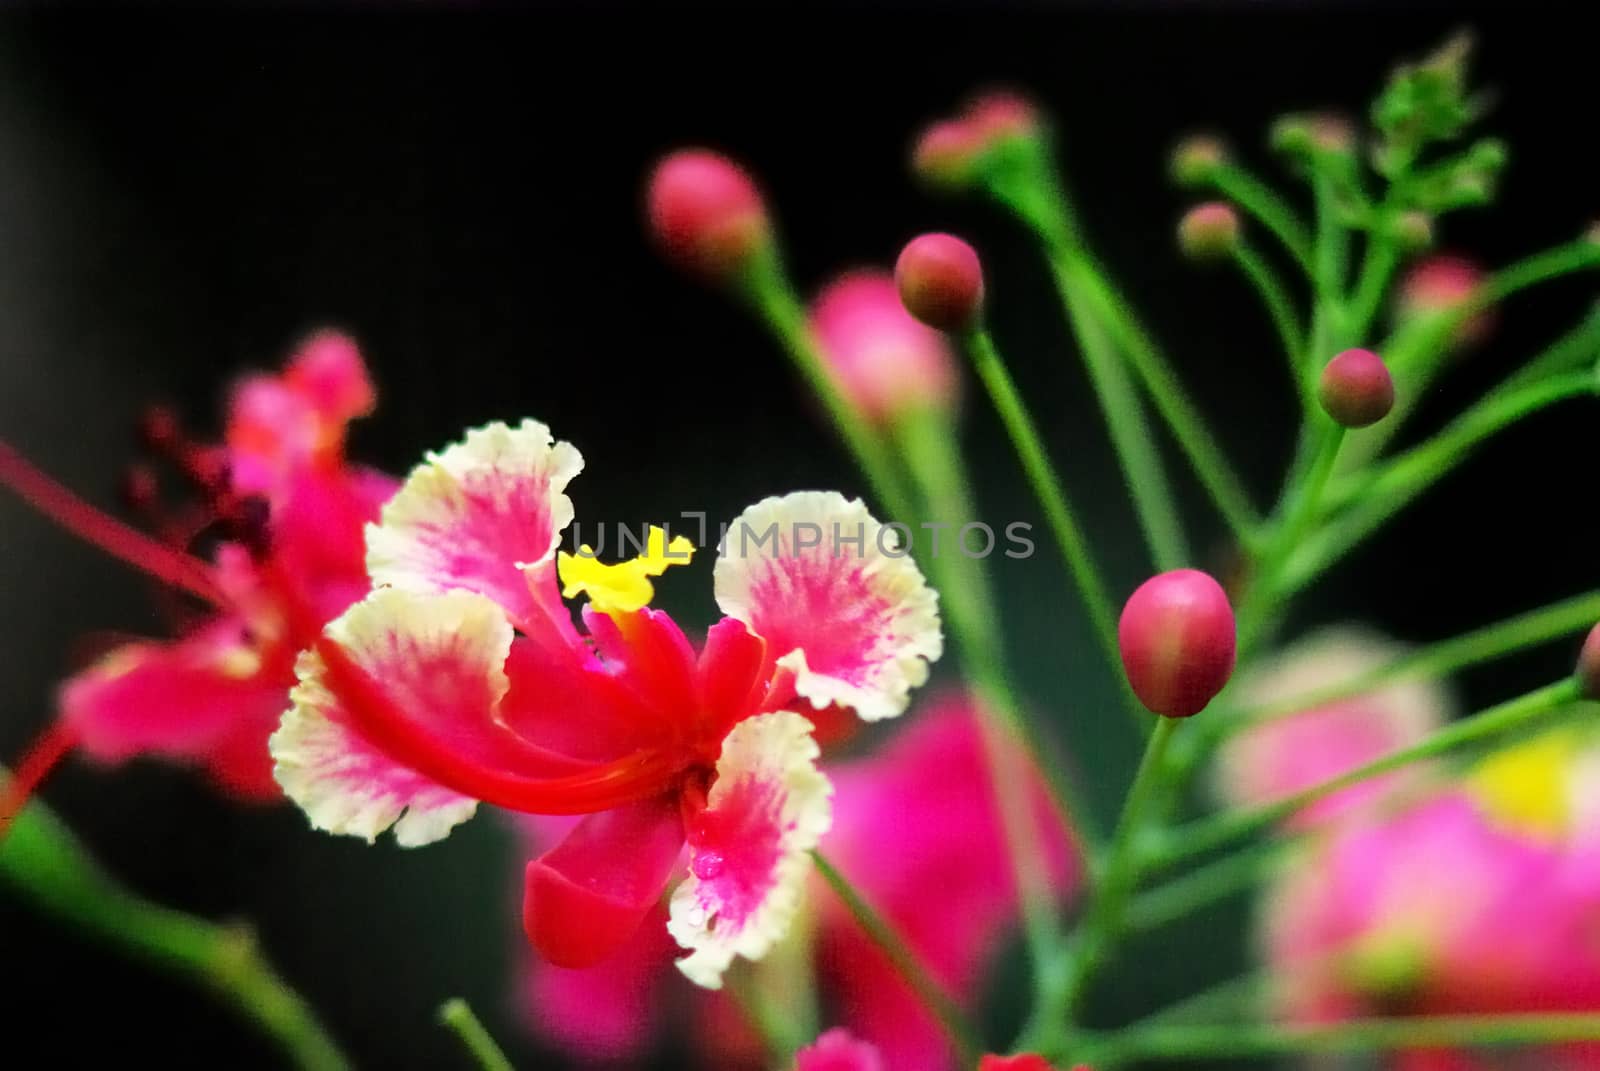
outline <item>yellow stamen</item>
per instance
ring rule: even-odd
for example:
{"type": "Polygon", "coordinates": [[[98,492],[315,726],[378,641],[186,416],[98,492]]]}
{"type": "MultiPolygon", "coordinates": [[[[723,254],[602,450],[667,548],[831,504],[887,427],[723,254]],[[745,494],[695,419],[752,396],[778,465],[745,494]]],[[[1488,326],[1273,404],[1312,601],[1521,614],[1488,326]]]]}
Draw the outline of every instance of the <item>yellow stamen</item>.
{"type": "Polygon", "coordinates": [[[691,560],[694,548],[690,540],[680,534],[668,541],[666,530],[652,525],[648,530],[644,554],[629,560],[612,564],[600,563],[591,547],[584,545],[577,554],[560,552],[557,562],[563,597],[571,598],[584,593],[596,609],[609,614],[635,612],[648,605],[655,593],[650,577],[662,575],[670,566],[686,564],[691,560]]]}
{"type": "Polygon", "coordinates": [[[1492,818],[1509,829],[1551,839],[1558,838],[1567,831],[1571,817],[1571,774],[1579,743],[1572,731],[1555,731],[1492,754],[1477,764],[1468,777],[1468,788],[1492,818]]]}

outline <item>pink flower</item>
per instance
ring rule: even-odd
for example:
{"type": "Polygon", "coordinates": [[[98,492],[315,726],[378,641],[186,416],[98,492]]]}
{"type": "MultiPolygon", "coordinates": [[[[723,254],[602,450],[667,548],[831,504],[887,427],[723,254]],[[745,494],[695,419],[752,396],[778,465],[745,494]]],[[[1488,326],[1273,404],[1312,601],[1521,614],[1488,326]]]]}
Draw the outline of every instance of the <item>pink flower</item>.
{"type": "Polygon", "coordinates": [[[835,1028],[820,1035],[812,1045],[801,1049],[796,1054],[793,1071],[888,1071],[889,1065],[875,1046],[856,1038],[843,1028],[835,1028]]]}
{"type": "MultiPolygon", "coordinates": [[[[1239,807],[1270,803],[1337,776],[1384,755],[1422,740],[1451,717],[1452,703],[1433,681],[1391,685],[1370,693],[1285,716],[1278,716],[1233,735],[1221,749],[1214,773],[1215,792],[1224,801],[1239,807]]],[[[1395,657],[1401,648],[1376,636],[1354,630],[1338,629],[1311,636],[1242,683],[1241,693],[1251,705],[1286,701],[1349,680],[1395,657]]],[[[1399,788],[1416,785],[1427,776],[1427,767],[1412,766],[1387,776],[1375,778],[1333,794],[1295,815],[1289,827],[1304,830],[1385,798],[1399,788]]]]}
{"type": "MultiPolygon", "coordinates": [[[[0,478],[66,527],[155,576],[210,603],[204,612],[176,608],[179,639],[126,642],[62,685],[59,720],[35,759],[54,759],[74,746],[103,763],[150,754],[199,766],[228,793],[254,801],[279,799],[266,744],[294,683],[294,656],[318,636],[324,624],[364,593],[363,530],[396,485],[389,477],[346,463],[343,446],[347,421],[370,412],[376,397],[358,352],[349,338],[328,331],[311,337],[291,358],[282,374],[250,376],[233,390],[222,446],[189,442],[164,410],[152,413],[149,444],[197,490],[200,499],[169,515],[158,512],[154,472],[141,469],[134,487],[157,537],[144,534],[92,509],[0,443],[0,478]],[[201,538],[221,538],[211,564],[191,556],[189,547],[201,538]]],[[[41,777],[49,761],[38,761],[27,782],[41,777]]]]}
{"type": "MultiPolygon", "coordinates": [[[[1019,910],[984,755],[978,715],[965,698],[952,697],[937,702],[875,755],[835,766],[834,825],[827,850],[848,877],[890,918],[939,979],[961,999],[973,1000],[1019,910]]],[[[663,1025],[650,1016],[629,1011],[670,1003],[669,951],[637,941],[598,966],[572,972],[532,961],[526,986],[530,1024],[540,1033],[587,1060],[617,1060],[639,1055],[663,1025]]],[[[880,1051],[888,1068],[952,1069],[956,1062],[944,1035],[894,969],[820,881],[810,889],[816,932],[814,968],[831,1004],[838,1006],[845,1026],[880,1051]]],[[[1035,803],[1052,881],[1063,897],[1077,884],[1078,866],[1070,832],[1054,818],[1041,781],[1035,781],[1035,803]]],[[[737,1044],[726,1032],[716,1039],[696,1038],[712,1067],[734,1067],[737,1044]]],[[[551,834],[537,823],[528,832],[536,842],[546,842],[551,834]]],[[[709,1018],[699,1007],[684,1018],[695,1024],[709,1018]]]]}
{"type": "MultiPolygon", "coordinates": [[[[1371,1014],[1461,1014],[1583,1010],[1600,1007],[1600,946],[1593,940],[1600,917],[1600,852],[1524,835],[1500,822],[1468,791],[1451,791],[1396,815],[1349,822],[1284,872],[1270,892],[1263,928],[1263,951],[1277,978],[1277,991],[1284,1015],[1298,1021],[1328,1021],[1371,1014]]],[[[1600,1051],[1563,1048],[1562,1058],[1583,1052],[1593,1061],[1600,1051]]]]}
{"type": "Polygon", "coordinates": [[[943,648],[935,597],[894,534],[841,494],[801,492],[759,501],[729,526],[714,571],[715,598],[725,614],[697,652],[668,615],[649,608],[654,578],[693,556],[692,543],[653,527],[640,557],[603,565],[588,548],[556,554],[561,534],[574,515],[565,487],[583,466],[578,451],[532,420],[517,427],[489,424],[416,468],[367,533],[367,565],[376,589],[333,622],[297,666],[300,682],[271,744],[278,781],[318,828],[372,839],[391,826],[402,846],[439,840],[483,801],[524,813],[587,816],[526,869],[524,923],[531,942],[551,962],[574,967],[599,963],[627,943],[659,901],[688,845],[688,874],[672,894],[667,930],[691,954],[677,964],[694,982],[715,989],[734,958],[760,959],[789,927],[809,866],[808,853],[831,823],[831,785],[818,769],[811,722],[796,710],[842,706],[868,721],[899,715],[943,648]],[[561,598],[587,594],[581,633],[561,598]]]}
{"type": "MultiPolygon", "coordinates": [[[[798,1051],[792,1071],[887,1071],[892,1067],[917,1068],[921,1070],[928,1065],[892,1063],[876,1045],[858,1039],[844,1028],[835,1028],[819,1036],[814,1044],[798,1051]]],[[[977,1071],[1054,1071],[1048,1061],[1036,1054],[1021,1054],[1013,1056],[986,1054],[981,1057],[977,1071]]],[[[1074,1071],[1090,1071],[1081,1066],[1074,1071]]]]}
{"type": "Polygon", "coordinates": [[[903,305],[892,273],[863,270],[847,273],[824,288],[812,306],[811,323],[830,373],[847,400],[873,422],[888,423],[917,409],[949,410],[956,405],[960,391],[954,355],[947,340],[937,331],[917,321],[903,305]]]}

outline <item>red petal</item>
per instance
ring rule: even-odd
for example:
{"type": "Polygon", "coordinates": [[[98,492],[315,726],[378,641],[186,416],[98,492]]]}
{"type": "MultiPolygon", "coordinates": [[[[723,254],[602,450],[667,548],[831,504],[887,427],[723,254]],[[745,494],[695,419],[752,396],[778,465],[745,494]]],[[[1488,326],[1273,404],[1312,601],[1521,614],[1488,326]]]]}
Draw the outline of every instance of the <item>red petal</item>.
{"type": "Polygon", "coordinates": [[[592,815],[582,820],[558,846],[528,864],[525,876],[524,928],[533,946],[547,959],[559,966],[575,968],[596,964],[627,942],[651,908],[658,903],[685,841],[676,793],[668,793],[653,799],[592,815]]]}

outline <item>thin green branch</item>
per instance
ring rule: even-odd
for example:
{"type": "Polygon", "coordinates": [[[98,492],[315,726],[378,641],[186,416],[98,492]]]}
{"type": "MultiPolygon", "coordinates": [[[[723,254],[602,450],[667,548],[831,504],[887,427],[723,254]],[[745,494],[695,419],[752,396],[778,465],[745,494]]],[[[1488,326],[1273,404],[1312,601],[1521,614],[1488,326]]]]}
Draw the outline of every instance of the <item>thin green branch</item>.
{"type": "Polygon", "coordinates": [[[1600,590],[1567,599],[1410,652],[1373,667],[1343,681],[1241,712],[1229,722],[1241,728],[1371,693],[1387,685],[1410,680],[1427,680],[1445,677],[1464,668],[1506,656],[1594,626],[1600,619],[1600,590]]]}
{"type": "Polygon", "coordinates": [[[1107,324],[1090,311],[1093,290],[1087,281],[1097,273],[1083,265],[1078,252],[1058,246],[1052,250],[1052,264],[1057,284],[1095,394],[1103,411],[1111,441],[1120,464],[1151,555],[1159,570],[1178,568],[1188,561],[1189,554],[1170,481],[1163,465],[1142,404],[1127,373],[1123,358],[1112,345],[1107,324]]]}
{"type": "Polygon", "coordinates": [[[1247,810],[1227,812],[1196,821],[1168,833],[1144,863],[1151,869],[1169,866],[1207,853],[1280,823],[1319,801],[1346,788],[1418,762],[1441,757],[1505,736],[1581,701],[1578,683],[1569,677],[1442,728],[1422,742],[1394,752],[1270,804],[1247,810]]]}
{"type": "Polygon", "coordinates": [[[1063,484],[1048,455],[1036,425],[989,334],[980,328],[967,335],[967,342],[978,377],[984,385],[1014,447],[1027,478],[1043,512],[1065,566],[1088,613],[1095,637],[1108,666],[1121,679],[1121,667],[1115,611],[1103,578],[1063,484]]]}
{"type": "Polygon", "coordinates": [[[1226,856],[1154,888],[1137,894],[1128,904],[1125,923],[1128,931],[1139,932],[1157,929],[1187,917],[1196,910],[1249,889],[1281,859],[1282,849],[1280,845],[1267,845],[1226,856]]]}
{"type": "Polygon", "coordinates": [[[482,1071],[514,1071],[514,1067],[463,998],[454,998],[445,1002],[438,1011],[438,1017],[441,1024],[454,1032],[482,1071]]]}
{"type": "Polygon", "coordinates": [[[1307,404],[1312,401],[1305,396],[1306,378],[1304,374],[1306,339],[1292,300],[1275,270],[1249,243],[1241,240],[1234,249],[1234,259],[1257,291],[1273,322],[1286,358],[1297,397],[1307,404]]]}
{"type": "Polygon", "coordinates": [[[102,870],[68,828],[37,799],[16,818],[0,848],[0,877],[41,911],[91,937],[166,972],[187,978],[218,995],[277,1041],[294,1066],[305,1071],[343,1071],[349,1064],[302,998],[275,974],[248,928],[220,925],[148,902],[120,886],[102,870]]]}
{"type": "Polygon", "coordinates": [[[1107,324],[1112,337],[1124,353],[1218,511],[1237,539],[1247,547],[1252,544],[1260,518],[1243,484],[1155,342],[1103,276],[1091,269],[1083,270],[1083,289],[1107,324]]]}
{"type": "Polygon", "coordinates": [[[1146,811],[1161,778],[1165,754],[1180,721],[1161,717],[1150,738],[1129,791],[1103,868],[1094,881],[1068,978],[1057,999],[1040,1001],[1036,1019],[1029,1027],[1020,1046],[1031,1049],[1048,1049],[1059,1042],[1059,1033],[1084,996],[1089,983],[1123,929],[1129,896],[1138,880],[1139,866],[1137,847],[1145,828],[1146,811]]]}
{"type": "Polygon", "coordinates": [[[1212,1026],[1159,1026],[1129,1032],[1102,1042],[1085,1055],[1098,1067],[1152,1059],[1197,1060],[1242,1059],[1289,1055],[1324,1055],[1449,1047],[1453,1049],[1517,1046],[1545,1046],[1600,1041],[1600,1014],[1533,1014],[1396,1017],[1356,1020],[1309,1026],[1258,1024],[1231,1024],[1212,1026]]]}
{"type": "Polygon", "coordinates": [[[812,858],[819,872],[866,934],[889,959],[897,971],[939,1023],[960,1053],[963,1066],[975,1066],[983,1050],[981,1039],[961,1008],[924,966],[917,955],[894,928],[821,852],[812,851],[812,858]]]}
{"type": "Polygon", "coordinates": [[[743,295],[781,341],[791,361],[825,409],[879,502],[891,517],[909,523],[914,519],[912,500],[882,438],[867,423],[859,411],[848,402],[827,370],[818,344],[807,323],[805,311],[782,272],[774,256],[754,267],[744,281],[743,295]]]}
{"type": "Polygon", "coordinates": [[[1298,590],[1465,461],[1488,439],[1544,408],[1561,401],[1600,394],[1600,380],[1593,371],[1568,374],[1503,393],[1498,390],[1464,413],[1437,435],[1406,452],[1373,473],[1351,479],[1334,493],[1332,505],[1346,510],[1296,551],[1284,581],[1288,590],[1298,590]]]}
{"type": "Polygon", "coordinates": [[[1211,181],[1216,189],[1262,223],[1309,274],[1312,270],[1311,240],[1305,225],[1291,207],[1270,188],[1249,172],[1235,164],[1227,163],[1215,169],[1211,181]]]}

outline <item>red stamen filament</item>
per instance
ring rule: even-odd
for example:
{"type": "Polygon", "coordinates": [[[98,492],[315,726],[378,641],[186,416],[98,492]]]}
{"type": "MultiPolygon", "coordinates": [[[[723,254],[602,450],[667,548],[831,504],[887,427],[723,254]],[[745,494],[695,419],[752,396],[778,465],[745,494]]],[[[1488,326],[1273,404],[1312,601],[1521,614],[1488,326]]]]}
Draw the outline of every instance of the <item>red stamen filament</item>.
{"type": "MultiPolygon", "coordinates": [[[[581,772],[547,779],[507,769],[487,767],[450,750],[420,726],[394,711],[380,683],[339,645],[324,636],[315,648],[324,661],[331,690],[338,696],[364,736],[394,760],[463,795],[519,812],[552,815],[574,815],[594,813],[659,795],[679,774],[682,765],[657,749],[642,749],[612,761],[594,764],[581,772]]],[[[494,729],[510,733],[496,722],[494,729]]]]}
{"type": "Polygon", "coordinates": [[[10,446],[0,440],[0,484],[10,488],[34,508],[81,539],[165,583],[217,605],[222,598],[208,566],[193,557],[174,550],[90,505],[41,471],[10,446]]]}
{"type": "Polygon", "coordinates": [[[19,815],[41,783],[76,746],[78,735],[76,729],[59,719],[47,729],[25,754],[0,793],[0,839],[4,838],[15,818],[19,815]]]}

